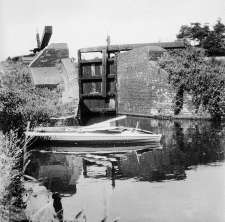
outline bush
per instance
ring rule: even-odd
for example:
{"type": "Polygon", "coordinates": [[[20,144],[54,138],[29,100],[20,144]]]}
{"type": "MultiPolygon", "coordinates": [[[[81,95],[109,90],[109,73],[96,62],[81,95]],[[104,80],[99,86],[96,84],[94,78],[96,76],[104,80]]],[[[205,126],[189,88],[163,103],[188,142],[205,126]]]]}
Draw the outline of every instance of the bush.
{"type": "Polygon", "coordinates": [[[12,62],[7,65],[10,67],[4,74],[2,78],[2,85],[0,89],[0,125],[4,133],[13,130],[18,130],[18,134],[21,135],[26,126],[27,121],[31,121],[32,125],[41,124],[48,122],[51,116],[52,116],[59,112],[60,108],[60,102],[61,92],[58,90],[50,90],[46,88],[34,88],[30,78],[30,72],[27,66],[19,62],[15,63],[12,62]]]}
{"type": "Polygon", "coordinates": [[[169,74],[168,81],[173,87],[177,93],[174,99],[174,115],[178,114],[182,108],[183,104],[183,93],[188,92],[192,97],[192,102],[195,107],[197,113],[200,107],[202,107],[211,114],[212,118],[217,119],[225,116],[225,66],[222,64],[208,60],[206,58],[203,50],[198,49],[190,47],[184,50],[176,50],[169,53],[165,54],[160,58],[159,63],[160,67],[166,70],[169,74]]]}
{"type": "Polygon", "coordinates": [[[31,121],[33,125],[47,122],[53,113],[53,108],[48,98],[39,95],[35,93],[25,91],[17,90],[13,91],[9,89],[0,89],[0,122],[2,129],[4,133],[13,130],[19,130],[19,135],[26,126],[27,122],[31,121]]]}

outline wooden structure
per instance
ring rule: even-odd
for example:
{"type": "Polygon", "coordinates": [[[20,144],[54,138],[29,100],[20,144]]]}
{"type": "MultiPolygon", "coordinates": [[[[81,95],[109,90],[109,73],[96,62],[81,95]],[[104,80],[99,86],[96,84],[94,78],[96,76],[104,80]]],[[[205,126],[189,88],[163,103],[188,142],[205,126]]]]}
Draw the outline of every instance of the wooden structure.
{"type": "Polygon", "coordinates": [[[52,35],[52,26],[45,26],[44,29],[42,36],[41,42],[40,39],[39,33],[36,33],[36,35],[37,47],[31,50],[31,51],[35,53],[40,51],[44,49],[48,44],[52,35]]]}
{"type": "Polygon", "coordinates": [[[87,48],[82,48],[78,50],[78,65],[79,87],[79,94],[81,107],[81,111],[91,111],[91,113],[108,113],[117,112],[117,59],[119,54],[124,51],[128,51],[136,48],[148,46],[159,46],[167,50],[176,49],[185,47],[185,42],[181,41],[173,42],[151,43],[132,44],[118,45],[109,45],[109,38],[107,38],[107,46],[103,46],[87,48]],[[88,59],[84,59],[85,54],[93,54],[97,53],[101,53],[101,58],[88,59]]]}
{"type": "Polygon", "coordinates": [[[59,68],[58,70],[58,65],[62,59],[69,59],[69,51],[68,47],[66,43],[52,43],[39,52],[29,65],[29,67],[31,71],[31,75],[33,83],[36,86],[54,88],[56,88],[59,83],[63,81],[62,74],[61,75],[59,68]]]}
{"type": "Polygon", "coordinates": [[[48,46],[50,40],[52,35],[52,26],[45,26],[44,29],[41,40],[40,41],[40,36],[38,32],[37,31],[36,36],[37,46],[29,51],[33,52],[32,53],[24,55],[23,55],[12,57],[12,60],[15,62],[20,60],[25,64],[29,65],[34,59],[37,56],[38,52],[42,51],[46,46],[48,46]]]}
{"type": "Polygon", "coordinates": [[[80,100],[81,104],[87,108],[86,110],[93,112],[115,112],[116,84],[116,58],[115,54],[111,58],[110,52],[105,48],[98,51],[102,53],[102,58],[98,58],[87,60],[82,59],[82,53],[85,53],[82,49],[78,51],[78,64],[79,86],[79,90],[80,100]]]}

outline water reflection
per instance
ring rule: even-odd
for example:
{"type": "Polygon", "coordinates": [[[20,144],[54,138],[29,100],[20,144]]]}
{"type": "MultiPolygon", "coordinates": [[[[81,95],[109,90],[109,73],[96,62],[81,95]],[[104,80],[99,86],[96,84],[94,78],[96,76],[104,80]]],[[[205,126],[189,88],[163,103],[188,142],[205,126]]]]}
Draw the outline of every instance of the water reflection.
{"type": "MultiPolygon", "coordinates": [[[[204,195],[200,195],[200,190],[206,189],[202,184],[196,183],[196,180],[212,183],[211,176],[216,174],[211,172],[209,167],[219,162],[224,163],[225,140],[223,124],[215,124],[211,122],[195,121],[185,121],[155,120],[143,118],[130,118],[118,122],[119,125],[135,127],[138,121],[140,128],[163,134],[161,149],[147,149],[123,153],[86,155],[87,154],[72,155],[70,154],[42,153],[38,151],[32,151],[30,158],[31,161],[26,171],[26,174],[33,176],[44,184],[46,188],[52,192],[58,192],[68,199],[63,199],[64,209],[67,208],[64,212],[64,216],[67,218],[74,214],[73,209],[81,210],[76,204],[79,202],[86,201],[89,208],[89,217],[96,218],[100,208],[104,209],[104,203],[99,204],[102,200],[98,193],[101,185],[106,183],[114,193],[114,207],[109,208],[115,216],[123,215],[126,221],[130,221],[134,218],[138,218],[138,221],[146,221],[146,218],[160,218],[164,221],[160,212],[164,210],[165,217],[172,218],[174,213],[181,205],[181,216],[168,221],[189,221],[184,209],[188,200],[197,206],[196,199],[200,204],[199,209],[199,214],[203,219],[198,221],[205,221],[207,213],[210,211],[212,205],[218,205],[216,198],[211,197],[207,206],[201,203],[205,203],[204,195]],[[169,198],[174,199],[174,205],[168,206],[164,209],[162,204],[165,198],[163,195],[155,195],[154,193],[158,188],[153,186],[153,181],[162,181],[164,185],[161,191],[169,198]],[[141,212],[130,213],[123,211],[127,204],[124,199],[125,193],[132,201],[132,205],[134,209],[138,208],[141,212]],[[196,177],[191,176],[192,169],[200,166],[205,170],[196,177]],[[185,182],[187,178],[190,183],[179,183],[180,191],[176,194],[177,187],[173,186],[173,182],[185,182]],[[147,205],[153,209],[157,204],[160,210],[150,211],[146,209],[147,205]],[[145,194],[150,197],[144,200],[145,204],[143,205],[143,198],[138,193],[145,194]],[[184,189],[190,196],[181,195],[184,189]],[[210,174],[204,174],[205,171],[210,174]],[[175,205],[179,202],[179,206],[175,205]],[[196,191],[193,195],[193,190],[196,191]]],[[[213,186],[207,189],[206,193],[213,193],[215,188],[213,186]]],[[[211,214],[218,218],[220,214],[212,211],[211,214]]],[[[217,177],[224,177],[220,170],[217,177]]],[[[193,209],[188,205],[190,211],[193,209]]],[[[198,211],[195,206],[195,211],[198,211]]]]}
{"type": "Polygon", "coordinates": [[[157,120],[142,118],[135,118],[130,117],[120,122],[121,125],[135,126],[137,122],[139,122],[140,128],[147,129],[156,133],[161,133],[164,135],[161,142],[164,148],[171,149],[176,149],[182,151],[186,156],[187,165],[194,165],[211,162],[224,159],[225,135],[224,127],[224,123],[216,123],[208,121],[198,121],[178,120],[174,121],[166,120],[157,120]]]}
{"type": "Polygon", "coordinates": [[[138,180],[146,180],[151,181],[167,179],[185,179],[185,171],[190,166],[218,161],[224,159],[224,137],[223,126],[212,122],[192,121],[173,121],[165,120],[161,121],[157,120],[141,118],[131,118],[131,117],[119,122],[119,125],[134,127],[139,122],[140,128],[163,134],[162,143],[163,149],[147,149],[135,151],[131,151],[123,154],[115,154],[105,155],[109,158],[116,158],[116,165],[112,167],[109,159],[107,164],[103,161],[87,159],[84,154],[79,156],[74,155],[45,153],[35,152],[30,156],[31,162],[26,172],[42,181],[45,186],[55,192],[56,191],[71,193],[76,193],[76,184],[83,170],[86,177],[91,175],[100,178],[109,175],[120,179],[128,177],[134,177],[138,180]],[[89,174],[87,172],[87,166],[93,166],[93,164],[107,168],[99,171],[95,169],[89,174]]]}
{"type": "Polygon", "coordinates": [[[178,150],[172,149],[174,150],[164,150],[156,150],[145,152],[141,155],[137,155],[137,153],[133,152],[127,154],[120,158],[119,163],[119,169],[122,175],[126,177],[135,177],[140,180],[154,181],[158,181],[168,179],[186,179],[185,168],[185,158],[182,152],[178,150]]]}
{"type": "MultiPolygon", "coordinates": [[[[201,152],[197,151],[193,152],[190,150],[186,152],[176,148],[171,149],[158,149],[141,152],[132,151],[122,154],[117,154],[105,155],[106,160],[99,160],[97,155],[95,155],[91,158],[84,155],[79,156],[62,154],[43,154],[35,151],[31,157],[31,161],[26,173],[36,178],[44,184],[47,188],[53,192],[58,192],[68,194],[76,194],[79,177],[83,174],[85,178],[93,178],[98,179],[107,178],[111,178],[113,187],[115,187],[115,180],[119,179],[134,178],[141,181],[159,181],[171,179],[181,180],[186,178],[185,170],[189,169],[195,163],[210,163],[213,157],[213,161],[220,160],[225,157],[221,150],[219,154],[214,150],[205,150],[203,157],[201,152]],[[116,162],[111,162],[112,158],[116,158],[116,162]]],[[[104,156],[101,154],[100,159],[104,156]]]]}
{"type": "Polygon", "coordinates": [[[72,194],[76,193],[76,185],[82,170],[82,160],[76,156],[61,154],[54,155],[54,154],[47,153],[33,152],[30,158],[31,161],[25,173],[37,179],[43,183],[47,188],[53,192],[59,192],[63,194],[72,194]]]}

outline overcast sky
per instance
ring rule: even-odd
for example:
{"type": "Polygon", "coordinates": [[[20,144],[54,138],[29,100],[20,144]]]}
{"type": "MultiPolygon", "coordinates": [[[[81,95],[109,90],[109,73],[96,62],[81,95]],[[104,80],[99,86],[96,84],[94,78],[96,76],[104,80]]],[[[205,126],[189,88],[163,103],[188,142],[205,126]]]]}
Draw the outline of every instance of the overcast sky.
{"type": "Polygon", "coordinates": [[[35,34],[37,30],[42,34],[43,29],[45,25],[53,25],[53,34],[50,42],[64,42],[68,43],[71,57],[76,57],[76,52],[78,48],[102,45],[106,44],[106,38],[108,33],[111,37],[111,44],[136,43],[167,41],[174,41],[181,25],[193,22],[207,23],[214,25],[219,16],[225,24],[225,0],[122,0],[21,0],[0,0],[0,61],[9,56],[14,56],[28,53],[29,49],[36,47],[36,43],[35,34]]]}

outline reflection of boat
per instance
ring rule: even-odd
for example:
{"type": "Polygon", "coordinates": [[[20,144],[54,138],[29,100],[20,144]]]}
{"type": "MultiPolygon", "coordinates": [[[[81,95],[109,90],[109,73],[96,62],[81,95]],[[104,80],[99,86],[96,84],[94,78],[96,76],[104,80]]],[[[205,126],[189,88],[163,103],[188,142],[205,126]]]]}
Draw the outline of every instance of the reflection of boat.
{"type": "Polygon", "coordinates": [[[74,128],[66,128],[62,129],[56,128],[37,128],[32,131],[27,131],[26,134],[27,137],[33,138],[37,141],[47,143],[54,146],[84,146],[82,145],[89,146],[101,147],[114,146],[136,146],[152,144],[159,143],[161,138],[161,134],[153,134],[152,132],[136,128],[132,128],[117,126],[110,126],[109,124],[114,121],[126,117],[119,117],[114,119],[110,120],[84,127],[74,128]]]}

